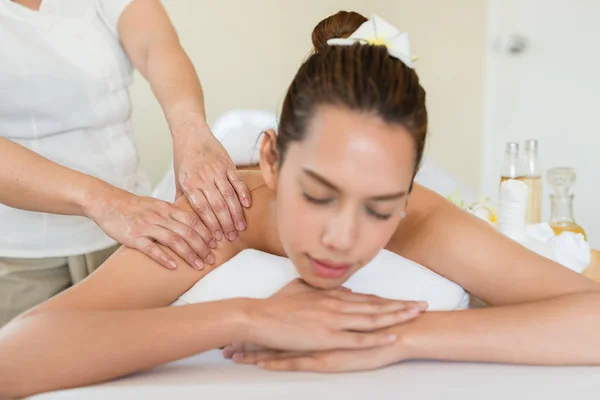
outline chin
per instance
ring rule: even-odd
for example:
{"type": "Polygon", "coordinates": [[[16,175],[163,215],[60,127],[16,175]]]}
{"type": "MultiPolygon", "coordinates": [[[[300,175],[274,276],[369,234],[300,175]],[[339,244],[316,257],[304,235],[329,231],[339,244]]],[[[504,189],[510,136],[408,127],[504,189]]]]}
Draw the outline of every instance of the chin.
{"type": "Polygon", "coordinates": [[[301,278],[309,285],[316,288],[328,290],[329,289],[335,289],[341,286],[347,279],[335,279],[323,278],[316,276],[313,274],[309,274],[305,276],[301,274],[301,278]]]}

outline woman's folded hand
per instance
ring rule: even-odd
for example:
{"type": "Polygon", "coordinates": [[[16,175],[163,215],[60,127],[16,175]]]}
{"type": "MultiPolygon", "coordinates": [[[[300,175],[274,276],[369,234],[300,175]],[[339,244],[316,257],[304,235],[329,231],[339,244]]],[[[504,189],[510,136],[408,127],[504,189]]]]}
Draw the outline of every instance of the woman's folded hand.
{"type": "Polygon", "coordinates": [[[262,368],[269,370],[296,371],[329,372],[345,372],[371,370],[384,367],[406,359],[401,344],[393,343],[387,345],[361,349],[332,350],[312,352],[288,352],[248,346],[243,347],[227,348],[227,355],[239,364],[254,364],[262,368]]]}
{"type": "MultiPolygon", "coordinates": [[[[250,330],[247,335],[255,349],[265,348],[288,351],[316,351],[350,349],[367,349],[390,345],[396,341],[396,335],[378,331],[407,321],[416,317],[428,307],[424,302],[389,300],[370,295],[356,294],[342,288],[333,290],[317,290],[297,280],[292,282],[268,299],[253,301],[248,313],[250,320],[250,330]]],[[[249,348],[246,342],[226,349],[225,355],[232,355],[237,348],[249,348]]]]}

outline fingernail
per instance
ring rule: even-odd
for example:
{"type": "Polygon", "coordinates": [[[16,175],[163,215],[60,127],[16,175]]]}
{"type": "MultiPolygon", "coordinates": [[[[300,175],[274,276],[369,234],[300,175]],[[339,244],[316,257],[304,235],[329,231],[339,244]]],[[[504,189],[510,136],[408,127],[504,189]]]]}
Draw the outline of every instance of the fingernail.
{"type": "Polygon", "coordinates": [[[207,262],[212,265],[213,264],[215,263],[215,258],[211,253],[207,258],[207,262]]]}
{"type": "Polygon", "coordinates": [[[209,246],[213,249],[215,249],[217,246],[217,244],[215,240],[214,239],[210,241],[209,246]]]}
{"type": "Polygon", "coordinates": [[[215,236],[216,240],[221,241],[223,237],[223,235],[221,231],[219,230],[214,233],[214,238],[215,236]]]}
{"type": "Polygon", "coordinates": [[[172,269],[176,269],[177,267],[177,263],[173,260],[167,260],[167,262],[172,269]]]}
{"type": "Polygon", "coordinates": [[[242,196],[242,205],[246,207],[250,207],[250,200],[244,193],[242,196]]]}
{"type": "Polygon", "coordinates": [[[397,335],[395,334],[388,334],[387,337],[386,337],[389,342],[392,342],[396,340],[397,339],[397,335]]]}
{"type": "Polygon", "coordinates": [[[243,357],[242,353],[234,353],[231,357],[232,360],[238,362],[236,361],[241,361],[243,357]]]}
{"type": "Polygon", "coordinates": [[[232,349],[228,348],[227,348],[223,350],[223,356],[228,359],[230,359],[232,355],[232,349]]]}
{"type": "Polygon", "coordinates": [[[423,301],[419,302],[418,301],[418,305],[423,309],[427,309],[428,307],[428,303],[423,301]]]}
{"type": "Polygon", "coordinates": [[[197,259],[194,261],[195,267],[196,265],[197,270],[200,270],[204,269],[204,265],[201,260],[197,259]]]}
{"type": "Polygon", "coordinates": [[[229,240],[232,241],[236,239],[237,235],[237,233],[233,231],[231,232],[229,232],[228,237],[229,240]]]}
{"type": "Polygon", "coordinates": [[[238,231],[242,231],[245,230],[246,226],[247,225],[243,222],[245,221],[239,221],[236,223],[236,227],[238,231]]]}

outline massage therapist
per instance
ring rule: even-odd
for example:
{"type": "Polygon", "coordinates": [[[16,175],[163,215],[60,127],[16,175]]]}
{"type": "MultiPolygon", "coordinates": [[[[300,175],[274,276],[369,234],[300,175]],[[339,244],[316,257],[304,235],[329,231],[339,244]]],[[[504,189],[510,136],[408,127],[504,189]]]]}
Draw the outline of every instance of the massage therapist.
{"type": "Polygon", "coordinates": [[[215,261],[211,251],[219,240],[234,240],[246,223],[241,208],[250,206],[250,192],[237,173],[233,162],[207,126],[202,88],[195,72],[159,0],[0,0],[0,326],[18,314],[47,299],[87,276],[115,250],[117,243],[140,250],[167,268],[177,268],[176,261],[158,246],[157,242],[169,247],[197,270],[215,261]],[[197,214],[182,212],[168,203],[147,197],[149,185],[141,170],[133,135],[131,102],[128,92],[134,67],[149,81],[168,122],[173,141],[174,165],[179,193],[186,195],[197,214]]]}

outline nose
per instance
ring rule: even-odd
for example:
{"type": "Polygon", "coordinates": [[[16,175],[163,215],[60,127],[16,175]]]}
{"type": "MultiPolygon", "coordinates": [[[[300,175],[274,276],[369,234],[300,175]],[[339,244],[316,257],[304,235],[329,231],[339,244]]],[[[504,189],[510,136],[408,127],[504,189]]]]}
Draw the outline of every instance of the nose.
{"type": "Polygon", "coordinates": [[[358,239],[358,224],[356,212],[349,205],[337,211],[332,217],[331,217],[326,225],[322,238],[323,245],[337,252],[347,252],[354,247],[358,239]]]}

